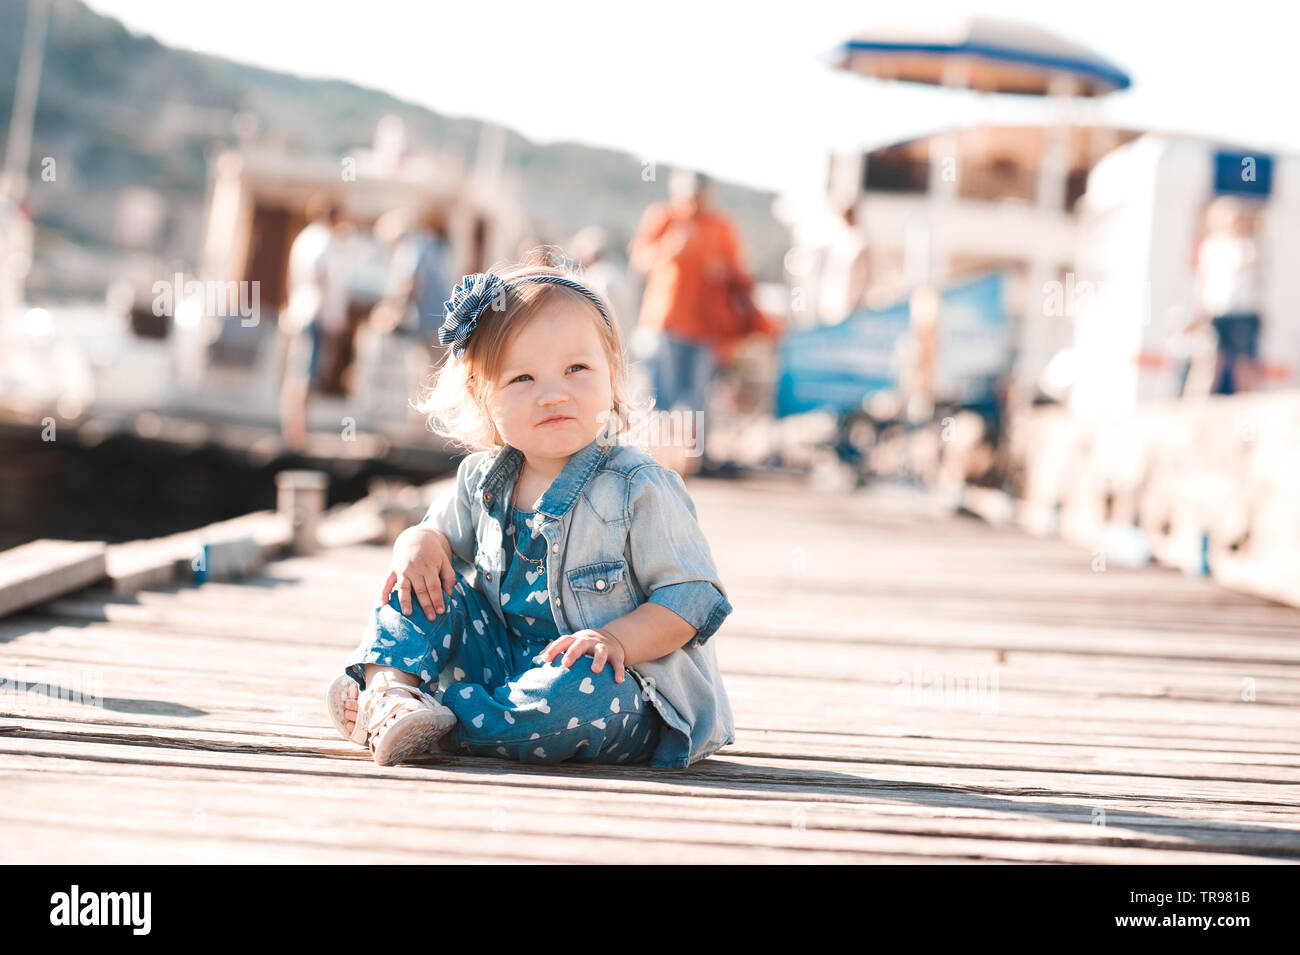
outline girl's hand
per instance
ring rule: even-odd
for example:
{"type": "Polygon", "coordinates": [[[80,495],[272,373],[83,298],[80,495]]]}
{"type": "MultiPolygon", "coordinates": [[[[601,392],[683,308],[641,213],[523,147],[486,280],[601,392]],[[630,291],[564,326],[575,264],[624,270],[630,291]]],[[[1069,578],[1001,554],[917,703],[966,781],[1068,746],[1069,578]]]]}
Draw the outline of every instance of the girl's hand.
{"type": "Polygon", "coordinates": [[[596,630],[584,629],[571,634],[560,636],[546,647],[540,654],[548,664],[560,650],[566,650],[561,662],[567,669],[580,656],[589,654],[593,656],[592,673],[600,672],[607,660],[613,665],[616,684],[623,682],[625,675],[625,653],[620,642],[596,630]]]}
{"type": "Polygon", "coordinates": [[[442,533],[425,525],[417,525],[404,530],[396,540],[388,574],[379,594],[379,606],[386,604],[394,587],[399,591],[400,606],[404,615],[411,615],[411,591],[414,590],[425,615],[430,620],[445,610],[444,592],[450,594],[455,584],[455,572],[452,564],[450,544],[442,533]]]}

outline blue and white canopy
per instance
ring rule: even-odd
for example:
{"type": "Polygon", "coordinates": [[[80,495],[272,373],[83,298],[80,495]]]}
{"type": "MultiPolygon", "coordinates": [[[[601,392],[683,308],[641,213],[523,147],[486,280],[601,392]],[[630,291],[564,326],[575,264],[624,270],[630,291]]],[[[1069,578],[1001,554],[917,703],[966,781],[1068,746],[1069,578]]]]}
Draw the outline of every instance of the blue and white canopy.
{"type": "Polygon", "coordinates": [[[1095,52],[1039,28],[1014,21],[974,16],[943,23],[893,24],[864,31],[829,52],[829,59],[836,67],[872,77],[938,85],[951,84],[953,75],[960,76],[962,86],[989,92],[1046,95],[1059,88],[1053,81],[1062,78],[1073,81],[1073,96],[1099,96],[1131,86],[1129,75],[1095,52]]]}

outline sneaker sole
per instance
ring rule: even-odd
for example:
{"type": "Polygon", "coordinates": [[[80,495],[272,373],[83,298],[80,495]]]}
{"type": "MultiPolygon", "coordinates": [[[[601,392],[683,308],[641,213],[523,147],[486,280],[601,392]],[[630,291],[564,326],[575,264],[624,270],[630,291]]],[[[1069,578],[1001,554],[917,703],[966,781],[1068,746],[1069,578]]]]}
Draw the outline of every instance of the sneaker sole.
{"type": "Polygon", "coordinates": [[[349,685],[355,685],[355,681],[347,674],[340,674],[331,684],[327,692],[328,712],[336,729],[342,737],[364,747],[366,746],[365,731],[354,726],[353,732],[349,733],[346,726],[347,717],[346,705],[349,700],[349,685]],[[359,734],[362,738],[358,739],[359,734]]]}
{"type": "Polygon", "coordinates": [[[444,713],[429,710],[408,714],[382,733],[382,737],[374,752],[373,757],[376,764],[385,766],[395,764],[415,755],[427,755],[433,751],[435,743],[456,724],[456,716],[448,710],[444,713]]]}

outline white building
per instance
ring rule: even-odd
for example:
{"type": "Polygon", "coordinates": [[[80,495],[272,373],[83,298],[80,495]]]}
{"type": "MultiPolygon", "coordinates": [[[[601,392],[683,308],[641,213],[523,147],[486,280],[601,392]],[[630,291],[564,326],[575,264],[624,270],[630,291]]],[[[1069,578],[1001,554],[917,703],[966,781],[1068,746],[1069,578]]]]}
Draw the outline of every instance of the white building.
{"type": "Polygon", "coordinates": [[[1220,195],[1236,195],[1255,218],[1255,239],[1260,255],[1259,390],[1300,387],[1300,272],[1290,266],[1300,255],[1300,157],[1224,146],[1203,139],[1149,133],[1111,152],[1092,170],[1077,213],[1076,280],[1072,302],[1076,376],[1069,403],[1077,412],[1092,415],[1129,412],[1138,401],[1176,397],[1180,392],[1183,367],[1177,338],[1198,309],[1194,252],[1203,233],[1206,208],[1220,195]]]}
{"type": "Polygon", "coordinates": [[[1012,317],[1011,336],[1018,358],[1018,378],[1030,383],[1040,374],[1054,353],[1073,339],[1070,327],[1046,314],[1045,284],[1063,283],[1074,266],[1079,234],[1078,203],[1092,166],[1115,145],[1132,139],[1136,133],[1105,127],[1070,127],[1060,130],[1029,125],[956,129],[855,154],[834,154],[830,157],[825,211],[792,224],[796,242],[811,265],[810,290],[815,302],[827,243],[835,230],[836,210],[851,207],[868,248],[868,286],[862,305],[879,308],[905,299],[918,284],[943,285],[993,269],[1004,269],[1009,279],[1006,306],[1012,317]],[[1044,159],[1059,134],[1065,147],[1058,162],[1045,172],[1044,159]],[[1058,179],[1065,187],[1052,192],[1045,181],[1058,179]]]}
{"type": "Polygon", "coordinates": [[[1052,128],[1003,126],[952,130],[867,151],[830,156],[824,211],[790,224],[809,273],[790,281],[807,287],[813,307],[804,311],[805,323],[817,320],[816,297],[838,210],[851,206],[868,251],[868,285],[861,307],[885,307],[902,300],[919,284],[947,284],[994,268],[1006,271],[1016,379],[1030,394],[1041,390],[1084,413],[1124,411],[1140,400],[1178,396],[1183,375],[1177,340],[1196,307],[1195,251],[1208,205],[1219,195],[1239,195],[1244,205],[1255,208],[1263,260],[1262,318],[1259,352],[1263,389],[1300,385],[1300,318],[1293,303],[1300,297],[1300,274],[1284,265],[1300,252],[1300,158],[1224,146],[1199,138],[1102,127],[1067,127],[1063,193],[1041,200],[1047,178],[1043,163],[1052,128]],[[1222,182],[1223,170],[1240,166],[1252,178],[1241,186],[1222,182]],[[937,167],[930,158],[947,150],[956,158],[937,167]]]}

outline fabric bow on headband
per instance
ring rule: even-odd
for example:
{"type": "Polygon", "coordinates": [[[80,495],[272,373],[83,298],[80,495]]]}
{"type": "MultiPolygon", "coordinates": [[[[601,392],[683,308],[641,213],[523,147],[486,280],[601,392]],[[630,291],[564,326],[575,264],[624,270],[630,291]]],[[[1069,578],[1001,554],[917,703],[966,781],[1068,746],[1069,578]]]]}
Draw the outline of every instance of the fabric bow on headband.
{"type": "Polygon", "coordinates": [[[580,283],[562,276],[547,274],[526,276],[507,283],[494,272],[467,274],[453,291],[452,298],[444,303],[445,317],[439,332],[439,342],[444,345],[451,345],[454,356],[458,359],[463,357],[469,337],[476,327],[479,315],[499,297],[503,309],[506,291],[521,283],[532,281],[565,285],[582,293],[592,301],[609,325],[610,319],[603,303],[594,293],[580,283]]]}

